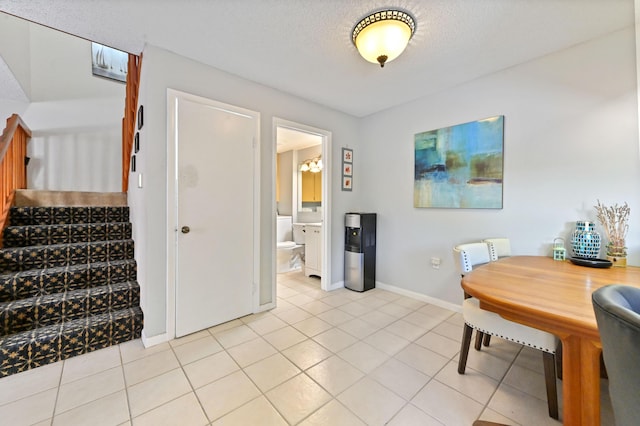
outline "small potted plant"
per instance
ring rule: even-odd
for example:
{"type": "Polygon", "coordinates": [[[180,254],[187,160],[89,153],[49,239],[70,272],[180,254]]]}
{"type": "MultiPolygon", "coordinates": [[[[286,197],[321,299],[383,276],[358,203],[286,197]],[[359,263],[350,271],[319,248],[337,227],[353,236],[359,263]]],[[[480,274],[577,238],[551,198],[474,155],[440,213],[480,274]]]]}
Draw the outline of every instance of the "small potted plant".
{"type": "Polygon", "coordinates": [[[597,219],[603,227],[608,239],[607,250],[607,259],[613,263],[613,266],[625,267],[627,253],[625,244],[625,240],[628,230],[628,221],[630,212],[630,208],[626,202],[622,205],[615,204],[611,206],[602,205],[598,199],[598,203],[595,207],[597,214],[597,219]]]}

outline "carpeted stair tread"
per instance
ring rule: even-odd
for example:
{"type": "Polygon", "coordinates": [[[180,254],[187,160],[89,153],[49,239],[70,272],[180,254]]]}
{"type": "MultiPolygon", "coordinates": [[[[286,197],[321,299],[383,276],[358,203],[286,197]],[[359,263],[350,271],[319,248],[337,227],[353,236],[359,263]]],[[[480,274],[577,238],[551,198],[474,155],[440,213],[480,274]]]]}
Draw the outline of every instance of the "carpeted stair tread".
{"type": "Polygon", "coordinates": [[[83,242],[90,242],[110,240],[121,240],[130,239],[132,230],[130,222],[110,222],[106,223],[66,224],[10,226],[5,228],[3,236],[4,248],[17,247],[72,243],[83,242]]]}
{"type": "Polygon", "coordinates": [[[4,303],[0,303],[0,336],[8,335],[61,322],[124,309],[133,306],[140,305],[140,289],[138,283],[134,281],[130,281],[89,288],[33,297],[4,303]]]}
{"type": "Polygon", "coordinates": [[[8,248],[0,249],[0,271],[7,273],[39,268],[46,268],[84,263],[101,262],[133,258],[134,245],[132,239],[126,240],[117,240],[82,243],[61,244],[8,248]]]}
{"type": "Polygon", "coordinates": [[[129,222],[129,208],[126,206],[66,206],[44,207],[40,206],[30,207],[21,206],[23,207],[11,207],[9,215],[9,226],[16,226],[58,224],[104,223],[107,222],[129,222]]]}
{"type": "MultiPolygon", "coordinates": [[[[2,233],[4,247],[0,249],[0,377],[6,376],[141,337],[143,314],[140,306],[140,287],[138,283],[128,206],[116,203],[111,205],[86,206],[78,199],[72,205],[42,206],[35,202],[12,207],[9,213],[9,225],[2,233]]],[[[41,196],[60,201],[68,196],[75,199],[78,194],[41,194],[36,191],[27,195],[35,200],[41,196]]],[[[81,194],[81,199],[94,199],[96,194],[81,194]]],[[[120,203],[126,203],[126,195],[119,194],[120,203]]]]}
{"type": "Polygon", "coordinates": [[[0,377],[6,376],[114,345],[141,337],[143,322],[143,314],[139,306],[91,316],[22,332],[0,338],[0,377]]]}
{"type": "Polygon", "coordinates": [[[37,296],[93,287],[110,283],[116,283],[128,281],[135,281],[137,277],[136,264],[135,259],[125,259],[106,262],[97,262],[71,265],[41,269],[33,269],[0,275],[0,302],[5,302],[37,296]]]}

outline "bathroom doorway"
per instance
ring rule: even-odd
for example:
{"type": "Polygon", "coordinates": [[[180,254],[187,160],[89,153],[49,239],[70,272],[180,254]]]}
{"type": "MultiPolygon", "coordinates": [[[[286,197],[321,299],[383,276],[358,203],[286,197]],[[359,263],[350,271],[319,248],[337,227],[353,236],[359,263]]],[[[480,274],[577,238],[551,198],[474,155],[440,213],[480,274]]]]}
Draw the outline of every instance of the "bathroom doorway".
{"type": "MultiPolygon", "coordinates": [[[[282,238],[277,235],[278,217],[290,216],[293,224],[306,224],[305,236],[313,234],[310,247],[304,247],[305,259],[301,272],[308,276],[320,276],[320,288],[326,291],[331,288],[331,243],[330,239],[331,231],[331,132],[286,120],[275,118],[273,123],[274,155],[273,168],[274,172],[273,193],[273,265],[274,283],[276,283],[279,266],[278,256],[282,257],[285,252],[279,253],[277,247],[277,241],[282,238]]],[[[276,285],[273,285],[273,300],[275,300],[276,285]]]]}

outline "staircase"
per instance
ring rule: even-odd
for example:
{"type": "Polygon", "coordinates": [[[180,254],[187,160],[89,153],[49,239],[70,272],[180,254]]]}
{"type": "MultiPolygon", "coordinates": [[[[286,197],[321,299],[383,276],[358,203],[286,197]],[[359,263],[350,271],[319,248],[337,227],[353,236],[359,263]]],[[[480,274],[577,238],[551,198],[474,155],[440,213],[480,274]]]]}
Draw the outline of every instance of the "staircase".
{"type": "Polygon", "coordinates": [[[106,198],[107,202],[100,205],[101,197],[95,194],[79,193],[44,193],[40,195],[25,190],[22,195],[16,194],[16,206],[10,209],[9,224],[3,234],[4,247],[0,251],[0,377],[6,376],[140,337],[143,324],[143,314],[140,308],[140,289],[136,279],[136,266],[127,203],[106,198]],[[99,205],[83,205],[88,200],[99,205]],[[52,205],[43,206],[41,199],[52,205]]]}

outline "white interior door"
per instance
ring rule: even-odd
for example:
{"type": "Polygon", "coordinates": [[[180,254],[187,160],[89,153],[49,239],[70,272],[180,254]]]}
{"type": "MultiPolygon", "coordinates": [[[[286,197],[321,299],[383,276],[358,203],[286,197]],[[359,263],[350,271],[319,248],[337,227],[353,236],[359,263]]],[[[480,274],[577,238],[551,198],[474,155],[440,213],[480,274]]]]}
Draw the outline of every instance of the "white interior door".
{"type": "Polygon", "coordinates": [[[252,313],[254,270],[254,141],[258,118],[234,111],[232,107],[204,100],[178,98],[176,115],[177,163],[177,216],[175,330],[178,337],[252,313]]]}

